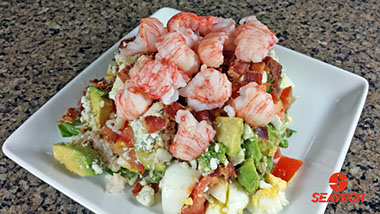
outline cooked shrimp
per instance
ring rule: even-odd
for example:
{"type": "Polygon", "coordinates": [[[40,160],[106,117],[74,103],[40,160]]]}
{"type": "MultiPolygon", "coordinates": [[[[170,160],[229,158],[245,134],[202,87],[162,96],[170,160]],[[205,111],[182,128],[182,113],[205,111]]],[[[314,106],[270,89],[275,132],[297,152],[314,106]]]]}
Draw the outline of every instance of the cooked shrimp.
{"type": "Polygon", "coordinates": [[[225,74],[223,74],[216,70],[211,68],[207,68],[207,66],[203,65],[200,72],[191,80],[187,86],[179,90],[181,96],[187,97],[188,106],[192,108],[196,111],[208,110],[217,108],[222,107],[225,102],[230,98],[232,91],[232,85],[225,74]]]}
{"type": "Polygon", "coordinates": [[[158,60],[147,60],[141,67],[137,74],[132,77],[131,83],[138,86],[145,91],[151,99],[159,99],[168,93],[170,93],[161,101],[167,105],[177,100],[178,98],[178,88],[185,86],[189,80],[186,74],[173,63],[169,62],[162,62],[158,60]]]}
{"type": "Polygon", "coordinates": [[[181,27],[175,30],[175,31],[179,32],[185,38],[187,46],[194,50],[198,47],[201,37],[194,33],[194,31],[192,29],[183,27],[181,27]]]}
{"type": "Polygon", "coordinates": [[[205,121],[198,122],[191,113],[187,110],[178,110],[176,114],[175,119],[178,124],[178,129],[172,144],[170,148],[171,153],[176,157],[183,160],[190,161],[195,159],[199,157],[207,148],[217,132],[205,121]]]}
{"type": "Polygon", "coordinates": [[[236,57],[240,60],[247,62],[252,62],[256,63],[261,62],[263,58],[267,55],[270,49],[276,42],[277,44],[279,40],[275,35],[269,28],[257,20],[255,16],[252,16],[241,19],[239,27],[238,25],[235,41],[236,46],[235,53],[236,57]]]}
{"type": "Polygon", "coordinates": [[[210,32],[210,31],[219,29],[230,26],[231,24],[235,24],[235,22],[231,19],[226,19],[218,17],[210,16],[205,16],[199,17],[195,14],[187,12],[181,12],[172,17],[168,22],[168,27],[169,31],[173,31],[181,27],[189,28],[203,36],[210,32]]]}
{"type": "Polygon", "coordinates": [[[265,125],[269,123],[273,118],[275,114],[275,109],[273,101],[272,96],[256,83],[252,82],[244,86],[239,89],[240,96],[236,97],[232,102],[236,112],[237,116],[242,118],[250,125],[256,127],[260,127],[265,125]]]}
{"type": "Polygon", "coordinates": [[[124,56],[132,55],[136,54],[145,53],[151,53],[156,51],[155,43],[160,36],[166,33],[167,29],[164,29],[163,25],[158,19],[149,17],[151,18],[144,18],[140,20],[140,27],[137,35],[134,41],[129,43],[128,44],[126,48],[120,49],[120,54],[124,56]]]}
{"type": "Polygon", "coordinates": [[[200,35],[205,35],[212,31],[221,29],[226,28],[232,25],[234,26],[235,25],[235,21],[232,19],[231,18],[227,19],[219,17],[209,16],[203,16],[198,18],[200,18],[200,25],[198,31],[200,35]]]}
{"type": "Polygon", "coordinates": [[[128,81],[125,85],[123,90],[118,91],[118,92],[115,97],[115,102],[117,113],[118,116],[122,119],[128,121],[135,119],[136,119],[147,111],[152,102],[151,98],[143,91],[135,86],[131,85],[128,81]]]}
{"type": "Polygon", "coordinates": [[[157,43],[156,46],[158,50],[158,54],[156,54],[156,59],[164,59],[174,63],[180,68],[188,75],[190,76],[198,71],[200,64],[200,60],[198,55],[190,48],[186,45],[186,41],[184,37],[178,32],[174,31],[167,34],[161,37],[160,38],[157,43]]]}
{"type": "Polygon", "coordinates": [[[226,42],[230,37],[230,33],[234,30],[235,26],[233,25],[229,25],[231,26],[225,28],[213,31],[206,35],[201,41],[198,48],[198,53],[202,63],[206,64],[208,67],[212,67],[217,68],[221,65],[223,64],[224,58],[223,54],[224,46],[226,42]]]}
{"type": "Polygon", "coordinates": [[[199,18],[196,14],[187,12],[180,12],[172,17],[167,23],[168,29],[170,32],[175,30],[181,27],[189,28],[193,30],[193,31],[197,31],[199,28],[200,22],[199,18]]]}
{"type": "Polygon", "coordinates": [[[152,58],[146,55],[141,55],[137,60],[135,64],[133,66],[129,71],[129,77],[131,78],[136,75],[144,64],[152,58]]]}

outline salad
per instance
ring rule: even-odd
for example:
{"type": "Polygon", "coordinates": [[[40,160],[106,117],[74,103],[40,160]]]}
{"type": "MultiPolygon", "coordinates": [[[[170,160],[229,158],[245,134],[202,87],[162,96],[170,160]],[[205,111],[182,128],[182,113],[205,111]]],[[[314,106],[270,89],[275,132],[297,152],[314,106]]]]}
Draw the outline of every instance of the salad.
{"type": "Polygon", "coordinates": [[[286,127],[291,121],[288,112],[294,100],[292,90],[294,85],[284,72],[273,49],[273,45],[279,41],[273,32],[253,16],[245,17],[237,24],[231,19],[209,16],[198,16],[192,13],[181,12],[171,18],[165,27],[157,18],[142,18],[138,33],[135,37],[122,40],[114,59],[115,63],[109,66],[104,78],[90,81],[90,85],[84,89],[78,107],[69,108],[58,123],[58,127],[63,137],[68,137],[70,142],[56,143],[53,147],[54,157],[71,171],[81,176],[96,176],[104,173],[107,181],[106,192],[113,194],[124,191],[126,186],[133,186],[132,193],[141,204],[148,207],[156,203],[154,195],[161,193],[163,212],[168,214],[211,213],[241,213],[246,209],[252,213],[276,213],[289,203],[285,196],[285,191],[303,162],[280,154],[280,149],[288,147],[288,140],[295,131],[286,127]]]}

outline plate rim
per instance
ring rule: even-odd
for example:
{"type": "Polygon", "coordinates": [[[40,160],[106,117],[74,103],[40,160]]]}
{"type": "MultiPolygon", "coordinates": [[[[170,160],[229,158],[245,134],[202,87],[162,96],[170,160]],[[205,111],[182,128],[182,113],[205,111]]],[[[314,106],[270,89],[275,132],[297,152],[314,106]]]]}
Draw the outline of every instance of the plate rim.
{"type": "MultiPolygon", "coordinates": [[[[91,66],[95,64],[111,52],[114,48],[118,46],[121,40],[125,38],[130,34],[138,29],[139,25],[133,29],[125,36],[108,49],[71,80],[60,90],[19,126],[4,142],[2,148],[4,155],[38,178],[56,189],[88,209],[96,213],[105,213],[107,212],[82,196],[74,192],[62,185],[56,182],[39,170],[34,168],[33,165],[25,161],[15,153],[15,150],[10,149],[12,140],[22,127],[26,126],[30,123],[31,119],[37,116],[52,102],[55,97],[62,93],[69,87],[77,82],[83,76],[91,66]]],[[[360,101],[357,105],[357,109],[355,109],[355,114],[345,139],[344,146],[340,152],[340,155],[337,162],[334,167],[335,171],[340,171],[342,167],[349,148],[351,144],[352,140],[362,112],[363,111],[369,88],[369,83],[365,78],[356,74],[343,69],[320,60],[277,44],[276,47],[292,53],[300,57],[304,57],[317,62],[334,69],[332,72],[341,72],[356,79],[364,90],[360,95],[360,101]]],[[[162,7],[152,14],[150,17],[154,16],[162,12],[171,11],[179,12],[181,11],[168,7],[162,7]]],[[[323,209],[318,209],[322,212],[324,212],[327,206],[327,202],[319,206],[323,209]]]]}

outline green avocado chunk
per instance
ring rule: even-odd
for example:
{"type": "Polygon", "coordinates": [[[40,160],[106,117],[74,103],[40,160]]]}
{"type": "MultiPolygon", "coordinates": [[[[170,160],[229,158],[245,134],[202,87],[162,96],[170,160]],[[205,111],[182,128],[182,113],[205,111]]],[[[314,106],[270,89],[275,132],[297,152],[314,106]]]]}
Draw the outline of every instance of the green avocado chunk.
{"type": "Polygon", "coordinates": [[[99,153],[93,149],[89,146],[81,144],[67,143],[58,143],[53,145],[53,150],[54,158],[60,162],[60,163],[64,164],[67,169],[81,176],[93,176],[98,175],[92,167],[93,163],[94,163],[100,166],[101,161],[99,153]]]}
{"type": "Polygon", "coordinates": [[[103,91],[102,91],[94,86],[90,86],[88,90],[89,94],[89,97],[91,105],[91,110],[94,115],[94,119],[96,124],[101,127],[104,126],[105,123],[113,109],[114,106],[113,101],[103,96],[107,93],[103,91]]]}
{"type": "Polygon", "coordinates": [[[238,181],[241,185],[245,187],[249,193],[253,193],[259,186],[260,177],[259,176],[256,170],[256,168],[252,159],[248,159],[238,170],[238,181]]]}
{"type": "Polygon", "coordinates": [[[258,141],[258,145],[262,153],[268,156],[273,157],[279,145],[280,139],[281,141],[281,136],[279,132],[271,125],[267,125],[268,129],[268,132],[269,140],[265,141],[258,141]]]}
{"type": "Polygon", "coordinates": [[[262,154],[259,148],[257,141],[257,136],[256,138],[246,139],[242,145],[243,148],[245,148],[245,158],[248,159],[253,159],[256,166],[258,164],[262,157],[262,154]]]}
{"type": "Polygon", "coordinates": [[[234,117],[217,117],[214,123],[214,128],[216,131],[217,141],[223,144],[227,147],[227,154],[231,157],[236,157],[240,151],[241,149],[241,142],[244,129],[243,119],[242,118],[234,117]]]}
{"type": "Polygon", "coordinates": [[[160,172],[165,171],[167,165],[165,163],[159,162],[154,163],[154,159],[153,156],[154,156],[153,152],[148,152],[137,150],[135,151],[138,158],[147,170],[151,170],[160,171],[160,172]]]}

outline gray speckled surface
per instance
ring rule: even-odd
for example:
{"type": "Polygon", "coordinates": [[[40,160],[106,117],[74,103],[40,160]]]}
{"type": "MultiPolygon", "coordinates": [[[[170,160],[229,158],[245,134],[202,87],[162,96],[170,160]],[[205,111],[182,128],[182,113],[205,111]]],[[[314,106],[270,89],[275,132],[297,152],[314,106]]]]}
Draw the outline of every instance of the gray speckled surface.
{"type": "MultiPolygon", "coordinates": [[[[378,213],[380,209],[379,163],[380,155],[379,135],[380,121],[379,69],[380,43],[380,8],[377,0],[363,2],[353,1],[334,3],[327,1],[294,2],[260,1],[253,3],[239,1],[233,2],[223,0],[214,3],[178,1],[160,1],[144,2],[132,0],[123,2],[108,1],[103,3],[99,2],[49,1],[36,1],[28,3],[21,1],[1,1],[0,6],[0,128],[0,145],[19,126],[67,83],[123,36],[137,25],[140,18],[148,16],[161,7],[166,6],[193,12],[203,16],[207,14],[234,18],[236,20],[247,15],[256,14],[260,20],[277,32],[281,45],[329,63],[364,77],[368,80],[370,87],[366,103],[342,169],[350,180],[347,192],[361,191],[366,193],[366,201],[360,204],[330,203],[327,208],[326,213],[378,213]]],[[[91,212],[23,169],[0,152],[0,213],[55,212],[86,213],[91,212]]]]}

